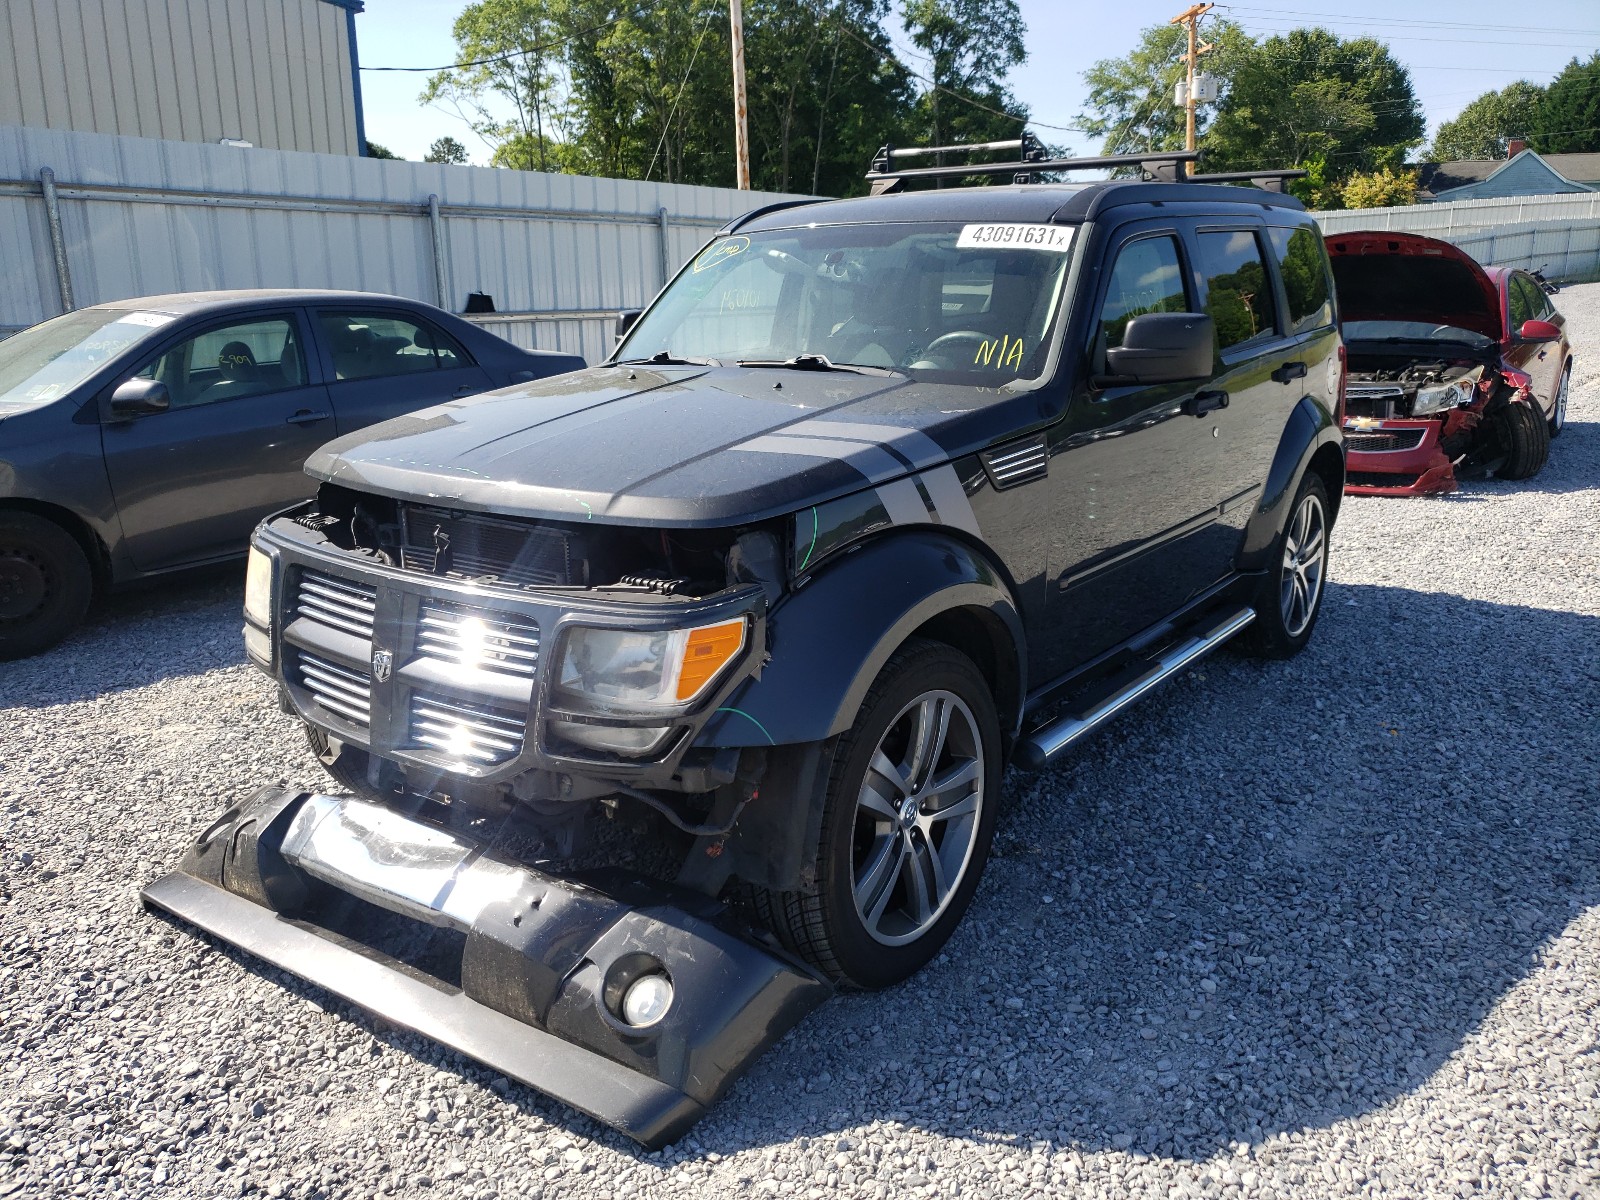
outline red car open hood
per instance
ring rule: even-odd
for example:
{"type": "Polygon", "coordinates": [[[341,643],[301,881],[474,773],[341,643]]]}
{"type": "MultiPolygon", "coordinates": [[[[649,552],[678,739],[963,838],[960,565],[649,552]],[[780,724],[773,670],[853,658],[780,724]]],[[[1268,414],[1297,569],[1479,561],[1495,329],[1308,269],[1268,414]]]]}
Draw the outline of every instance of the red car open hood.
{"type": "Polygon", "coordinates": [[[1499,290],[1484,268],[1465,252],[1444,241],[1413,234],[1379,231],[1361,231],[1326,235],[1343,320],[1360,321],[1419,321],[1468,329],[1499,341],[1505,336],[1499,290]]]}

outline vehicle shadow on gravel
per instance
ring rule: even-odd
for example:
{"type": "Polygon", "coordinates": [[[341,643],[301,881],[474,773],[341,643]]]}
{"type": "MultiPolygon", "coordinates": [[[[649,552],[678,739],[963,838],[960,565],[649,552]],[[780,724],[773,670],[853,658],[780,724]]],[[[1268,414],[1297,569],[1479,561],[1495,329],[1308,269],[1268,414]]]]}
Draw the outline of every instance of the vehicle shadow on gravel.
{"type": "Polygon", "coordinates": [[[1009,775],[997,846],[979,901],[940,961],[888,994],[833,1000],[763,1061],[696,1132],[707,1150],[890,1119],[943,1133],[1206,1160],[1227,1147],[1370,1112],[1426,1083],[1579,912],[1600,902],[1600,831],[1592,811],[1600,752],[1600,618],[1378,586],[1333,585],[1314,645],[1289,664],[1217,656],[1043,777],[1009,775]],[[1448,640],[1455,673],[1440,671],[1429,645],[1448,640]],[[786,1113],[782,1124],[751,1123],[750,1111],[786,1113]]]}
{"type": "MultiPolygon", "coordinates": [[[[883,994],[837,996],[773,1049],[677,1148],[694,1157],[819,1137],[822,1150],[878,1121],[976,1141],[1030,1142],[1203,1161],[1230,1147],[1371,1112],[1425,1084],[1504,995],[1538,965],[1543,945],[1600,896],[1600,835],[1592,812],[1600,700],[1600,618],[1378,586],[1334,584],[1313,646],[1291,663],[1259,663],[1224,653],[1173,684],[1054,770],[1039,776],[1008,774],[995,851],[976,905],[942,956],[912,981],[883,994]],[[1470,647],[1453,677],[1433,668],[1427,645],[1442,638],[1470,647]]],[[[439,1045],[370,1017],[236,949],[211,941],[224,957],[367,1029],[384,1044],[491,1089],[526,1114],[651,1164],[664,1161],[594,1122],[439,1045]]]]}
{"type": "Polygon", "coordinates": [[[31,658],[0,664],[0,708],[73,703],[116,692],[139,688],[244,662],[241,612],[244,584],[242,563],[231,563],[188,572],[118,592],[95,603],[84,624],[61,645],[31,658]]]}

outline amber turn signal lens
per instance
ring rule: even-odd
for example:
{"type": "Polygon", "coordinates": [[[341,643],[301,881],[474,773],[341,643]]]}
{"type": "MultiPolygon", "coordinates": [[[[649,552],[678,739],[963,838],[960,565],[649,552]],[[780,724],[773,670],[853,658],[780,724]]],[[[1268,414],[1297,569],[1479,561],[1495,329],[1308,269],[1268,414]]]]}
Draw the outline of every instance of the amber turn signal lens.
{"type": "Polygon", "coordinates": [[[746,621],[739,619],[693,630],[687,640],[678,681],[677,698],[680,702],[688,701],[697,695],[743,647],[746,634],[746,621]]]}

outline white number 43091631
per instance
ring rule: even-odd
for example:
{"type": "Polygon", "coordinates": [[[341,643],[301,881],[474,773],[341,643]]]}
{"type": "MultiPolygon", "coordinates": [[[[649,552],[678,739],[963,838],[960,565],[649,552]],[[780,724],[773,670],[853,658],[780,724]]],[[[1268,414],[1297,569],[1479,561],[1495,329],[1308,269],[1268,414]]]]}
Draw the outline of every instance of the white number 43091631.
{"type": "Polygon", "coordinates": [[[1017,249],[1053,252],[1066,252],[1071,248],[1075,227],[1038,223],[989,223],[967,225],[962,228],[956,243],[957,249],[1017,249]]]}

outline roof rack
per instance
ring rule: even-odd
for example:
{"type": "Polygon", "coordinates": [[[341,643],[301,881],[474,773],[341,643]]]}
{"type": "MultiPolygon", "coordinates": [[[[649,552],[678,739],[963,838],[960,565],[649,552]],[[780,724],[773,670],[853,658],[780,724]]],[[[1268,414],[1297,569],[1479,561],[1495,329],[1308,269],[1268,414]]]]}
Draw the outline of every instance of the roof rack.
{"type": "Polygon", "coordinates": [[[1302,169],[1282,169],[1263,171],[1246,171],[1192,175],[1184,182],[1199,183],[1215,183],[1219,184],[1249,182],[1261,190],[1283,194],[1285,181],[1309,177],[1309,171],[1302,169]]]}
{"type": "Polygon", "coordinates": [[[1222,183],[1249,182],[1264,190],[1281,193],[1286,180],[1307,177],[1305,170],[1275,170],[1186,175],[1182,165],[1198,162],[1199,151],[1149,151],[1140,153],[1072,158],[1049,158],[1045,147],[1031,131],[1024,131],[1019,139],[930,147],[897,147],[887,144],[879,149],[865,178],[871,182],[871,194],[875,196],[898,191],[909,180],[955,178],[977,175],[1013,175],[1012,183],[1024,184],[1036,181],[1041,174],[1075,170],[1138,167],[1145,181],[1222,183]],[[894,159],[953,153],[966,154],[1008,150],[1018,151],[1018,160],[892,170],[894,159]]]}

